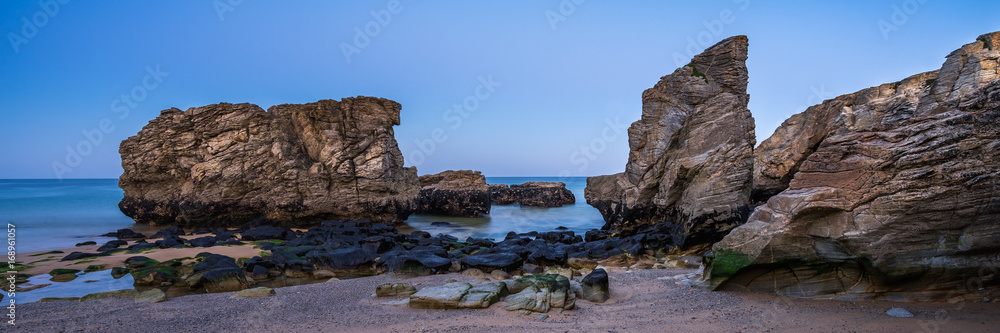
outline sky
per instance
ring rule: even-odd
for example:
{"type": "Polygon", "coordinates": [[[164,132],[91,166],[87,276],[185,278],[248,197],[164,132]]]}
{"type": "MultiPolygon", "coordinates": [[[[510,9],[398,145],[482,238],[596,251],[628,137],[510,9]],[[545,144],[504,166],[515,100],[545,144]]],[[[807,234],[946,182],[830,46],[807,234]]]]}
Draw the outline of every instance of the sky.
{"type": "Polygon", "coordinates": [[[402,104],[401,123],[394,131],[407,166],[416,166],[420,175],[451,169],[478,169],[488,176],[587,176],[622,172],[628,156],[627,126],[641,116],[641,93],[701,51],[728,36],[749,35],[749,108],[755,117],[757,143],[767,138],[784,119],[820,101],[939,68],[947,54],[985,33],[1000,30],[1000,2],[915,0],[895,1],[641,1],[553,0],[510,2],[393,0],[284,2],[249,0],[184,1],[41,1],[0,1],[0,123],[0,178],[117,178],[122,172],[117,146],[166,108],[184,109],[222,102],[257,104],[264,108],[283,103],[303,103],[362,95],[389,98],[402,104]]]}

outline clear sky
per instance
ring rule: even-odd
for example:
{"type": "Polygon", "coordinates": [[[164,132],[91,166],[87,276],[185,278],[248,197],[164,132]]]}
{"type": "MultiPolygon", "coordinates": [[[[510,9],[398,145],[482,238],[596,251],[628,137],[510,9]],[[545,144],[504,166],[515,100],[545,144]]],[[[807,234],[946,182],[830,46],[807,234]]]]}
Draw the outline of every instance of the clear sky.
{"type": "Polygon", "coordinates": [[[946,54],[986,32],[1000,30],[1000,2],[916,0],[898,1],[643,1],[554,0],[506,2],[466,1],[300,1],[290,2],[243,0],[193,1],[42,1],[0,1],[3,39],[0,43],[0,178],[114,178],[121,174],[118,144],[168,107],[187,108],[222,102],[252,102],[265,108],[280,103],[302,103],[360,95],[385,97],[402,103],[402,124],[394,129],[408,165],[417,165],[420,175],[450,169],[479,169],[489,176],[584,176],[622,172],[629,152],[624,128],[640,117],[642,92],[706,47],[731,35],[749,35],[750,108],[756,120],[758,143],[770,135],[785,118],[823,100],[940,67],[946,54]]]}

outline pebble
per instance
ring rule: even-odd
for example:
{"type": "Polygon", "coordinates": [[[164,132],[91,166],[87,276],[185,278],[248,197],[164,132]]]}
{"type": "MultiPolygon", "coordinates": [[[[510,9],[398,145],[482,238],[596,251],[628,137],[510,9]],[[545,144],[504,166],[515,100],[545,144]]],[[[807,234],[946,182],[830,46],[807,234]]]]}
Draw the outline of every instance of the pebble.
{"type": "Polygon", "coordinates": [[[901,318],[910,318],[915,316],[912,313],[905,309],[901,308],[892,308],[886,311],[886,312],[889,316],[901,318]]]}

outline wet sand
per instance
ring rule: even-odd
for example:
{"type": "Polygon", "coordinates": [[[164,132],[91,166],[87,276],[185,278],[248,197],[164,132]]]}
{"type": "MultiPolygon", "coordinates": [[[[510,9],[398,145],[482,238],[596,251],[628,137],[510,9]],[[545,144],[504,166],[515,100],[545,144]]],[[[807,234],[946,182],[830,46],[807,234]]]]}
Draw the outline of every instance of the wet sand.
{"type": "Polygon", "coordinates": [[[539,315],[519,315],[503,310],[503,300],[486,309],[472,310],[421,310],[382,304],[404,298],[375,298],[374,287],[385,282],[408,282],[420,287],[443,285],[446,279],[471,282],[472,277],[450,274],[411,278],[378,276],[281,288],[276,289],[278,295],[265,298],[229,299],[230,293],[192,295],[174,298],[162,303],[135,303],[131,300],[107,299],[86,302],[64,301],[26,304],[18,307],[17,328],[27,331],[174,332],[234,331],[317,332],[441,332],[505,332],[529,330],[583,332],[765,332],[990,332],[1000,327],[1000,303],[899,303],[880,301],[831,301],[794,299],[739,291],[709,292],[681,285],[673,277],[693,270],[627,270],[613,267],[610,272],[612,299],[602,305],[579,300],[576,309],[563,312],[550,311],[548,319],[540,320],[539,315]],[[915,314],[916,318],[893,318],[884,313],[892,307],[903,307],[915,314]]]}

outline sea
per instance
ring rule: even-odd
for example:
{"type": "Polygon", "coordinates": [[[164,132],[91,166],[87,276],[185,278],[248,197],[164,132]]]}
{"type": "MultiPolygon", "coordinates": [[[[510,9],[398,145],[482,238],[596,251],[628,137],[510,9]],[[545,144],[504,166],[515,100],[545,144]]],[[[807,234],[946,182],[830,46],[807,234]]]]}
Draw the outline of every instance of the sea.
{"type": "MultiPolygon", "coordinates": [[[[120,212],[117,205],[124,193],[117,185],[117,179],[84,179],[42,180],[32,179],[28,180],[0,180],[0,218],[9,225],[13,225],[16,251],[22,253],[71,248],[83,241],[95,241],[100,244],[113,239],[99,236],[125,227],[141,232],[150,232],[156,228],[138,224],[120,212]]],[[[530,181],[562,181],[578,200],[575,204],[548,208],[493,205],[489,215],[477,218],[455,217],[416,214],[410,216],[400,228],[400,232],[426,231],[432,234],[444,233],[463,239],[469,237],[503,239],[508,232],[524,233],[534,231],[571,230],[581,234],[588,230],[601,227],[604,223],[600,213],[594,208],[585,203],[584,196],[586,177],[487,177],[487,182],[493,184],[518,184],[530,181]],[[450,222],[446,225],[440,223],[433,226],[433,222],[450,222]]]]}

